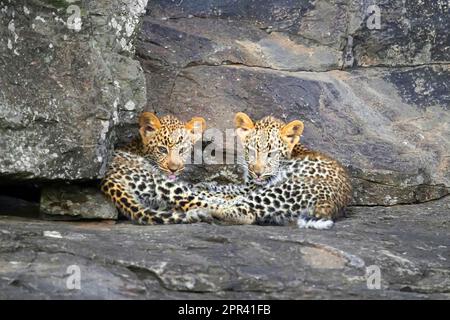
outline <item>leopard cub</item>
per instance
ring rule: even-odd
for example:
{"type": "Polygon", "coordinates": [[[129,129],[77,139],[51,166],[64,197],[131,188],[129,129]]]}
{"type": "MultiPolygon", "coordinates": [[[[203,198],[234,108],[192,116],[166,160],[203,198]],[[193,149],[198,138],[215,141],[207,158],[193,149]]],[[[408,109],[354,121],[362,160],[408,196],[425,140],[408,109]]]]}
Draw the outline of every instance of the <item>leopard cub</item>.
{"type": "Polygon", "coordinates": [[[207,205],[203,197],[199,194],[194,194],[190,187],[177,179],[183,170],[187,159],[195,142],[200,139],[205,128],[205,122],[203,118],[196,117],[184,124],[176,118],[170,115],[159,118],[151,112],[143,112],[139,120],[139,137],[123,148],[116,150],[111,164],[102,183],[102,190],[114,203],[120,212],[137,224],[159,224],[190,223],[202,221],[210,221],[210,217],[201,210],[197,210],[207,205]]]}
{"type": "Polygon", "coordinates": [[[243,224],[285,224],[295,220],[301,228],[327,229],[334,225],[334,220],[338,218],[351,200],[351,186],[349,177],[343,166],[337,161],[317,151],[311,151],[300,144],[300,137],[304,128],[303,122],[297,120],[287,123],[270,116],[264,118],[254,123],[247,114],[240,112],[235,117],[236,133],[243,147],[242,160],[246,184],[242,186],[211,186],[208,191],[213,195],[227,199],[226,205],[219,205],[217,210],[212,210],[212,216],[220,220],[243,224]]]}

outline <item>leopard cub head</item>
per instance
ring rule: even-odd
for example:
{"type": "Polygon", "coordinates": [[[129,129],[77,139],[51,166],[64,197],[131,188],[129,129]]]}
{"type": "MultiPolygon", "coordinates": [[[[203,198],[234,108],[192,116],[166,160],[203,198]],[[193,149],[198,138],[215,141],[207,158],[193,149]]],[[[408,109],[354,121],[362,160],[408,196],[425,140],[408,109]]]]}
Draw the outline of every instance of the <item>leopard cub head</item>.
{"type": "Polygon", "coordinates": [[[159,118],[154,114],[150,112],[143,112],[140,117],[139,121],[142,150],[146,158],[147,158],[162,171],[168,175],[169,179],[174,180],[178,174],[184,170],[185,164],[191,153],[192,148],[195,142],[202,138],[202,134],[206,127],[204,118],[198,117],[193,117],[190,121],[183,123],[174,116],[168,115],[159,118]]]}
{"type": "Polygon", "coordinates": [[[280,174],[281,165],[285,160],[290,159],[293,148],[299,141],[304,128],[303,122],[296,120],[287,124],[280,120],[270,116],[264,118],[254,123],[246,113],[238,112],[235,117],[236,134],[241,142],[243,149],[244,169],[246,169],[247,177],[257,184],[265,184],[275,179],[280,174]]]}

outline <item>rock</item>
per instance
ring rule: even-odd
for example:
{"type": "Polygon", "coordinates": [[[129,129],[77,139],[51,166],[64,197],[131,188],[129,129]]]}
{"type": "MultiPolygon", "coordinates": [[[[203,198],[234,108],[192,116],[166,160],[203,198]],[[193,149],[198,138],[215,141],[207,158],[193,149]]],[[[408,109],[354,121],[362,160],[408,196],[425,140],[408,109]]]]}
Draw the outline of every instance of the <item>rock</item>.
{"type": "Polygon", "coordinates": [[[237,63],[288,70],[329,70],[351,66],[409,66],[433,63],[448,63],[450,56],[447,38],[449,5],[444,0],[431,3],[381,0],[375,3],[369,0],[359,1],[287,1],[273,0],[260,3],[249,0],[236,2],[231,0],[221,1],[220,5],[205,1],[184,1],[180,4],[160,0],[149,2],[141,39],[146,43],[144,50],[139,50],[139,54],[148,54],[156,61],[167,61],[169,56],[172,64],[206,63],[220,64],[224,62],[237,63]],[[349,65],[345,58],[354,61],[349,65]]]}
{"type": "Polygon", "coordinates": [[[448,33],[450,22],[448,18],[450,7],[449,1],[421,1],[385,0],[375,1],[379,9],[380,21],[380,29],[370,29],[366,26],[373,20],[368,17],[374,16],[370,7],[375,2],[366,0],[355,5],[352,17],[365,16],[362,23],[356,18],[350,26],[350,32],[354,40],[353,47],[356,65],[365,67],[370,66],[407,66],[447,63],[450,63],[450,51],[448,33]]]}
{"type": "Polygon", "coordinates": [[[148,14],[145,19],[140,36],[138,55],[178,67],[199,64],[241,64],[288,70],[328,70],[338,68],[343,66],[341,47],[345,45],[341,38],[345,36],[345,24],[346,6],[339,1],[305,1],[269,1],[262,4],[247,0],[243,0],[237,6],[235,1],[224,1],[218,6],[206,1],[185,1],[179,5],[164,1],[152,1],[147,8],[148,14]]]}
{"type": "Polygon", "coordinates": [[[0,177],[10,179],[68,180],[93,179],[103,176],[120,128],[136,123],[136,116],[146,103],[145,79],[139,62],[133,59],[134,54],[133,39],[147,1],[86,1],[73,3],[47,0],[34,2],[19,0],[12,2],[3,2],[0,6],[0,133],[0,177]]]}
{"type": "Polygon", "coordinates": [[[77,186],[73,185],[68,185],[64,186],[53,186],[42,189],[41,194],[40,208],[41,212],[47,215],[51,219],[58,219],[72,217],[78,219],[109,219],[116,220],[118,217],[118,212],[113,203],[102,194],[98,188],[77,186]]]}
{"type": "MultiPolygon", "coordinates": [[[[369,29],[366,23],[372,19],[368,1],[273,1],[261,3],[250,1],[223,1],[219,6],[207,1],[184,1],[180,4],[164,1],[150,1],[137,44],[137,53],[146,72],[148,109],[161,114],[174,113],[185,120],[195,114],[204,116],[208,127],[224,131],[231,127],[234,112],[243,111],[255,118],[273,114],[285,120],[302,119],[305,123],[303,141],[306,145],[335,157],[349,168],[355,185],[354,205],[393,205],[428,201],[448,195],[450,184],[449,141],[450,131],[449,98],[447,85],[450,74],[449,44],[445,40],[448,7],[445,3],[435,4],[426,8],[427,16],[422,16],[418,10],[424,7],[423,3],[405,3],[405,13],[401,1],[379,1],[382,17],[381,29],[369,29]],[[430,40],[428,32],[436,34],[436,41],[430,40]],[[396,43],[402,49],[394,55],[396,43]],[[396,20],[401,20],[401,26],[393,27],[396,20]],[[377,43],[386,45],[381,51],[377,43]],[[408,50],[414,45],[417,50],[408,50]]],[[[221,169],[201,168],[190,175],[198,180],[216,179],[236,183],[231,167],[223,169],[227,176],[217,174],[221,169]]],[[[224,144],[226,155],[235,153],[235,141],[224,133],[213,141],[218,149],[224,144]]]]}
{"type": "Polygon", "coordinates": [[[438,185],[424,185],[424,184],[408,186],[400,186],[396,183],[392,185],[381,183],[377,181],[373,181],[362,179],[353,178],[352,181],[353,189],[353,205],[382,205],[386,206],[403,204],[420,203],[439,199],[449,194],[449,190],[444,184],[438,185]]]}
{"type": "Polygon", "coordinates": [[[450,290],[450,248],[448,243],[450,206],[450,196],[443,199],[423,204],[386,207],[351,207],[348,218],[339,221],[330,231],[302,230],[295,227],[225,226],[202,224],[141,227],[125,223],[65,223],[0,217],[0,299],[54,299],[58,298],[101,299],[297,299],[448,299],[450,290]],[[380,288],[368,286],[375,284],[367,277],[380,270],[380,288]],[[80,290],[74,289],[73,275],[80,271],[80,290]]]}

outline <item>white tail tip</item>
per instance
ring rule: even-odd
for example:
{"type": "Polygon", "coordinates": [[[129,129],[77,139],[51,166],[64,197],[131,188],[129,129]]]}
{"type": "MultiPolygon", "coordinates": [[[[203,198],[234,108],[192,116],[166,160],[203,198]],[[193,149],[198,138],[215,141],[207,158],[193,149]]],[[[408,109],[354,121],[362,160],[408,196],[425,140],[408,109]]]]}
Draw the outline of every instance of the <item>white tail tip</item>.
{"type": "Polygon", "coordinates": [[[297,223],[299,228],[303,229],[312,229],[323,230],[330,229],[334,224],[335,223],[331,220],[324,220],[326,219],[315,220],[310,218],[308,219],[302,218],[304,217],[299,217],[297,223]]]}

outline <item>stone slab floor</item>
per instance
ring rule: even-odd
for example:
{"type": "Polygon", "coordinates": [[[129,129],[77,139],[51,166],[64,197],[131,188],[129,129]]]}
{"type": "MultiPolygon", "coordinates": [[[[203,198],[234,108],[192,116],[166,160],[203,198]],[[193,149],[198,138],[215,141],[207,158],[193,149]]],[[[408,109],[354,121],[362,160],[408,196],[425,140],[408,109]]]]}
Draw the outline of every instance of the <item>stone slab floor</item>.
{"type": "Polygon", "coordinates": [[[87,299],[214,299],[218,298],[231,299],[361,299],[450,299],[450,196],[439,200],[422,204],[387,207],[351,207],[348,217],[340,221],[330,231],[300,230],[295,227],[227,226],[212,224],[157,226],[138,226],[110,221],[94,222],[58,222],[28,219],[9,216],[0,216],[0,299],[72,299],[76,298],[87,299]],[[377,267],[380,272],[380,289],[376,289],[376,279],[377,267]],[[79,273],[79,290],[76,277],[79,273]]]}

